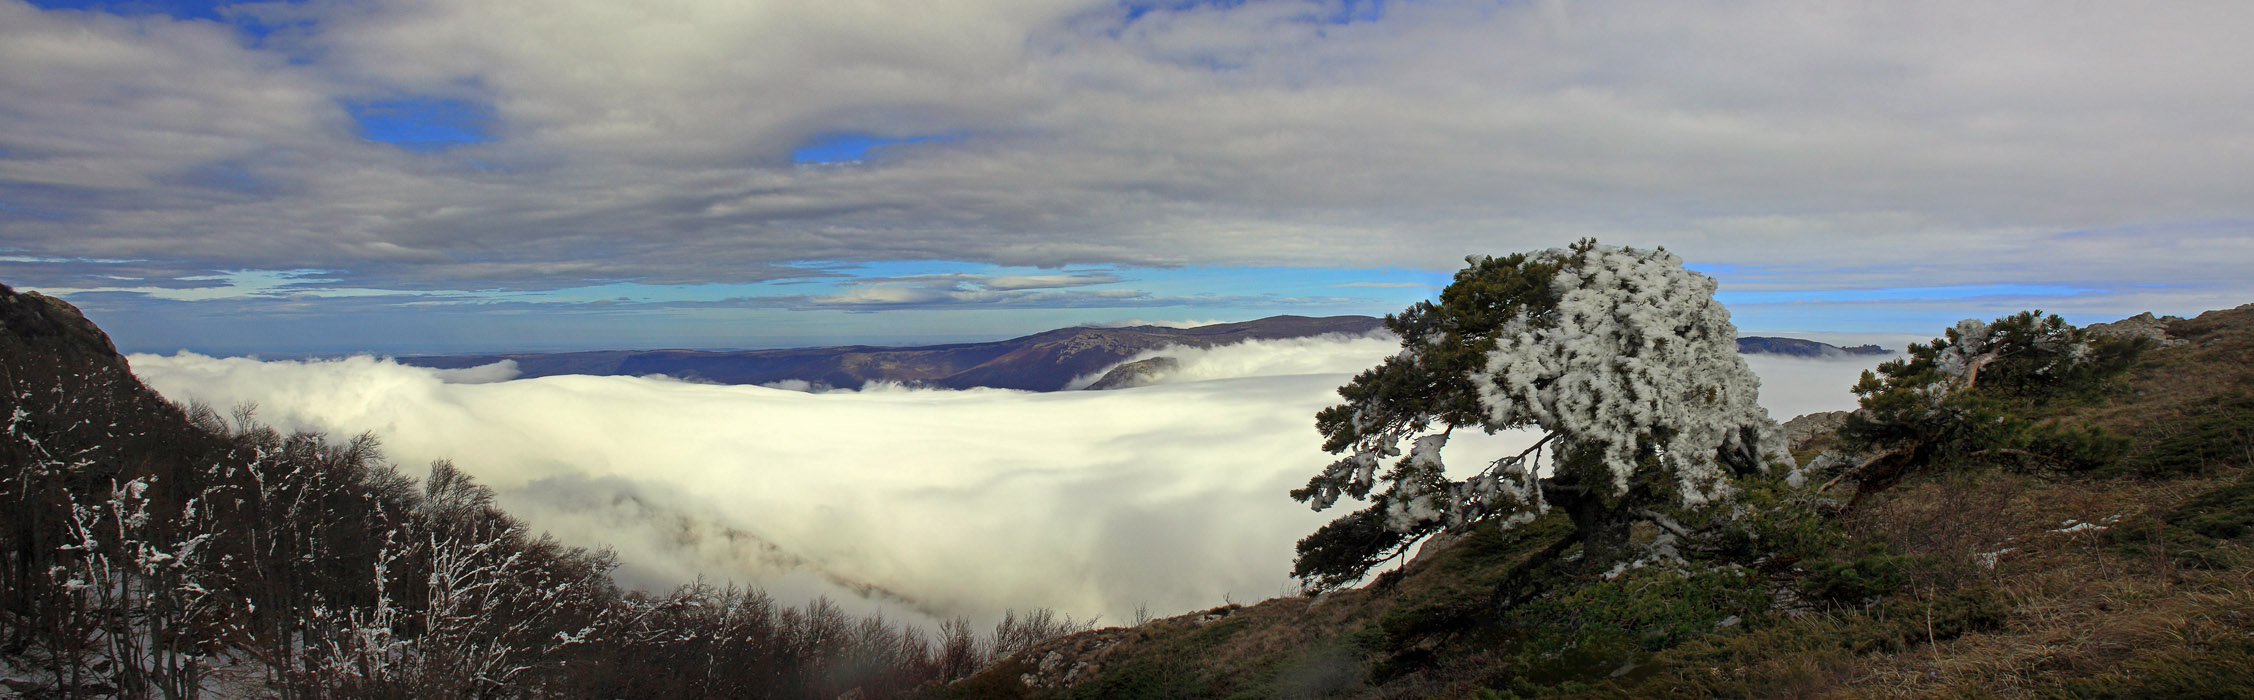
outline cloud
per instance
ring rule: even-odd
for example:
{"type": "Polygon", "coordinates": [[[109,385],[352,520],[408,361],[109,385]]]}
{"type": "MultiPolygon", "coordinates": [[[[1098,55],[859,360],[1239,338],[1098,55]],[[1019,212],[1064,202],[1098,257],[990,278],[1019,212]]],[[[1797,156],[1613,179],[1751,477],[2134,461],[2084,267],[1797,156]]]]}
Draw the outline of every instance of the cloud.
{"type": "Polygon", "coordinates": [[[444,384],[486,384],[512,380],[521,375],[521,371],[515,360],[503,360],[495,363],[473,367],[435,370],[431,373],[444,384]]]}
{"type": "Polygon", "coordinates": [[[1119,289],[1055,292],[1050,290],[1113,284],[1124,280],[1111,273],[1081,273],[1042,275],[993,275],[956,273],[856,278],[844,283],[849,289],[837,294],[812,296],[803,302],[812,307],[885,307],[890,308],[956,306],[1029,306],[1062,308],[1150,303],[1150,294],[1137,290],[1119,289]]]}
{"type": "Polygon", "coordinates": [[[739,300],[748,303],[763,303],[795,308],[857,311],[996,308],[1043,309],[1166,307],[1170,306],[1264,308],[1312,307],[1333,309],[1369,300],[1324,296],[1289,296],[1273,293],[1257,295],[1158,295],[1144,290],[1120,288],[1084,289],[1127,281],[1111,273],[1078,273],[1047,275],[993,275],[966,273],[863,277],[842,281],[838,293],[793,297],[767,297],[739,300]]]}
{"type": "MultiPolygon", "coordinates": [[[[1149,385],[1165,385],[1201,382],[1246,376],[1283,376],[1326,375],[1356,372],[1374,365],[1399,350],[1399,340],[1389,333],[1377,333],[1364,336],[1333,334],[1302,338],[1270,340],[1253,340],[1207,348],[1168,346],[1139,353],[1121,362],[1128,363],[1161,357],[1173,358],[1177,363],[1175,369],[1153,378],[1149,385]]],[[[1069,381],[1067,389],[1081,389],[1102,378],[1107,369],[1069,381]]]]}
{"type": "Polygon", "coordinates": [[[993,276],[987,277],[978,283],[987,289],[1007,291],[1088,286],[1117,283],[1124,280],[1113,274],[1105,273],[1081,273],[1077,274],[993,276]]]}
{"type": "MultiPolygon", "coordinates": [[[[473,384],[507,374],[500,366],[447,374],[365,357],[305,362],[132,355],[134,371],[167,397],[220,405],[257,404],[262,418],[283,428],[380,435],[389,458],[406,466],[446,457],[499,491],[508,509],[571,542],[617,548],[630,584],[661,587],[696,577],[755,582],[789,598],[823,593],[896,609],[988,617],[1009,606],[1044,605],[1077,615],[1125,621],[1139,604],[1165,614],[1285,592],[1293,542],[1327,520],[1285,495],[1329,460],[1310,426],[1314,412],[1336,401],[1335,388],[1398,348],[1372,338],[1265,342],[1179,354],[1185,367],[1172,383],[1120,391],[1031,393],[996,390],[938,391],[891,388],[821,393],[687,383],[656,378],[566,376],[473,384]]],[[[1765,404],[1793,412],[1853,405],[1844,388],[1857,362],[1758,362],[1765,404]]],[[[1492,454],[1522,443],[1526,436],[1506,434],[1457,440],[1450,455],[1492,454]]]]}
{"type": "Polygon", "coordinates": [[[1187,319],[1177,320],[1152,320],[1137,318],[1132,318],[1117,321],[1080,323],[1079,326],[1097,328],[1122,328],[1147,325],[1171,328],[1190,328],[1236,322],[1218,319],[1196,320],[1187,319]]]}
{"type": "Polygon", "coordinates": [[[791,261],[957,260],[1010,265],[1261,265],[1455,267],[1462,254],[1547,248],[1584,236],[1670,248],[1694,260],[1770,266],[1788,287],[1859,277],[1870,287],[2076,283],[2107,291],[2150,282],[2243,301],[2249,247],[2254,56],[2240,46],[2254,7],[2239,3],[2122,4],[2048,13],[1940,0],[1871,4],[1796,2],[1400,3],[1341,25],[1338,4],[1312,1],[1126,8],[1111,2],[796,3],[683,0],[649,12],[591,0],[234,5],[231,17],[281,29],[254,40],[223,23],[39,9],[11,0],[0,8],[0,218],[25,256],[144,258],[190,270],[328,268],[354,288],[523,289],[592,282],[706,283],[785,275],[791,261]],[[474,104],[487,140],[420,153],[364,140],[354,104],[474,104]],[[855,165],[798,167],[792,153],[823,134],[853,134],[896,143],[855,165]]]}
{"type": "MultiPolygon", "coordinates": [[[[1851,389],[1863,371],[1873,369],[1880,363],[1898,356],[1851,356],[1835,358],[1805,358],[1775,355],[1753,354],[1742,356],[1761,380],[1760,404],[1781,422],[1797,416],[1815,412],[1854,409],[1858,402],[1851,389]]],[[[1896,343],[1889,348],[1900,351],[1902,346],[1896,343]]]]}
{"type": "Polygon", "coordinates": [[[1331,285],[1335,287],[1393,288],[1434,288],[1430,284],[1410,282],[1391,283],[1369,282],[1354,282],[1331,285]]]}
{"type": "Polygon", "coordinates": [[[954,285],[879,284],[855,287],[838,294],[814,296],[805,301],[808,306],[818,308],[894,309],[963,306],[1006,306],[1052,308],[1074,308],[1151,305],[1150,294],[1138,290],[1044,291],[1009,289],[967,289],[954,285]]]}

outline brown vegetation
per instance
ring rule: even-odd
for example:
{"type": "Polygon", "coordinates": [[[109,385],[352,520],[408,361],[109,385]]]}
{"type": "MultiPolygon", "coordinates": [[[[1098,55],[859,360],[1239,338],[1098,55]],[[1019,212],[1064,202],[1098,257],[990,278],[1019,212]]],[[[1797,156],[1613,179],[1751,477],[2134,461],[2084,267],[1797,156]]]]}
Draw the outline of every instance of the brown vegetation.
{"type": "MultiPolygon", "coordinates": [[[[1040,674],[984,675],[975,682],[1031,698],[1530,698],[1534,697],[2033,698],[2254,698],[2254,400],[2254,305],[2174,323],[2169,334],[2189,342],[2148,352],[2116,390],[2053,405],[2031,419],[2069,429],[2101,428],[2128,441],[2115,462],[2075,472],[1979,458],[1939,462],[1854,505],[1782,491],[1763,501],[1760,544],[1679,572],[1631,572],[1615,579],[1553,571],[1523,603],[1498,603],[1497,588],[1565,527],[1554,516],[1508,534],[1481,530],[1366,585],[1313,598],[1279,598],[1217,616],[1200,614],[1062,639],[1017,656],[1020,670],[1056,654],[1055,667],[1090,669],[1073,685],[1048,684],[1040,674]]],[[[1819,435],[1805,446],[1811,452],[1840,446],[1819,435]]]]}

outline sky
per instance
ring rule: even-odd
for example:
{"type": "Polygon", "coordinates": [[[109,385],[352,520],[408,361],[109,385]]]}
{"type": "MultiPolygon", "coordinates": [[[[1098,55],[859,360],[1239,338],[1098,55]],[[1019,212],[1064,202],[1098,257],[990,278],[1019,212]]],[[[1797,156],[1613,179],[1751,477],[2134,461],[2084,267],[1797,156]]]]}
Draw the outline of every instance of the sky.
{"type": "MultiPolygon", "coordinates": [[[[446,459],[496,491],[507,511],[575,546],[608,546],[621,557],[624,585],[661,591],[696,579],[757,585],[787,602],[825,594],[859,612],[921,622],[963,615],[989,625],[1006,610],[1044,607],[1078,618],[1130,623],[1138,607],[1160,617],[1296,593],[1290,572],[1295,542],[1335,516],[1363,506],[1349,499],[1331,512],[1314,512],[1286,495],[1331,462],[1312,423],[1315,412],[1337,401],[1334,389],[1399,349],[1397,339],[1383,335],[1262,341],[1206,349],[1162,348],[1181,365],[1158,385],[1108,391],[910,390],[891,386],[813,393],[766,387],[696,384],[655,377],[560,376],[513,380],[513,366],[436,371],[366,356],[306,361],[219,358],[187,353],[130,356],[133,371],[168,398],[219,406],[256,405],[259,419],[284,430],[377,435],[389,460],[418,478],[431,460],[446,459]]],[[[1883,356],[1810,359],[1749,355],[1744,358],[1761,379],[1760,402],[1775,418],[1854,407],[1849,385],[1883,356]]],[[[1532,443],[1530,434],[1459,431],[1443,452],[1456,479],[1532,443]]]]}
{"type": "Polygon", "coordinates": [[[2254,5],[2236,0],[2143,2],[1698,0],[1327,1],[429,0],[221,2],[0,0],[0,283],[60,296],[86,310],[127,351],[292,355],[937,342],[1013,336],[1076,323],[1388,312],[1432,295],[1469,256],[1546,249],[1581,239],[1670,250],[1721,282],[1721,297],[1747,332],[1932,333],[1951,321],[2039,307],[2087,323],[2148,311],[2182,315],[2254,301],[2254,51],[2254,5]]]}

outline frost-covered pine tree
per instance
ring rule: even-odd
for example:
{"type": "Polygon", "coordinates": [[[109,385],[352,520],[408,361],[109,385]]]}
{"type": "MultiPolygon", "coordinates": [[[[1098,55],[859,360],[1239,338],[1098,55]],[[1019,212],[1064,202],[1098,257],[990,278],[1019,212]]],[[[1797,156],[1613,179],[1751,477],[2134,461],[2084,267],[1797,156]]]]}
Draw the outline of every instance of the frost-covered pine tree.
{"type": "Polygon", "coordinates": [[[1321,511],[1346,496],[1368,501],[1368,507],[1340,518],[1300,542],[1296,574],[1313,590],[1349,584],[1432,533],[1490,519],[1514,527],[1555,508],[1570,516],[1587,561],[1604,566],[1634,558],[1628,527],[1643,519],[1675,532],[1681,514],[1702,511],[1731,500],[1733,477],[1772,473],[1773,466],[1790,463],[1775,423],[1756,403],[1758,380],[1735,352],[1736,329],[1714,297],[1715,281],[1685,268],[1670,252],[1606,246],[1587,239],[1567,248],[1496,258],[1475,255],[1435,302],[1421,302],[1385,321],[1401,339],[1401,351],[1338,390],[1345,402],[1317,414],[1326,450],[1342,456],[1291,495],[1321,511]],[[1497,456],[1467,478],[1450,478],[1440,453],[1456,428],[1497,431],[1527,428],[1541,433],[1538,442],[1522,453],[1497,456]]]}

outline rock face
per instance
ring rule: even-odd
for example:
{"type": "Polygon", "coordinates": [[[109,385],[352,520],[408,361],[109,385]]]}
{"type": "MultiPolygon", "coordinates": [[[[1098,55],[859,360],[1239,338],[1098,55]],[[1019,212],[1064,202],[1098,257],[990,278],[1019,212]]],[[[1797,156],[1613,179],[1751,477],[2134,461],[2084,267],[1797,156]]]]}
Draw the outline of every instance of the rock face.
{"type": "Polygon", "coordinates": [[[1426,560],[1431,556],[1455,544],[1463,539],[1464,533],[1444,530],[1433,534],[1420,544],[1410,560],[1411,564],[1426,560]]]}
{"type": "Polygon", "coordinates": [[[2157,317],[2149,311],[2135,316],[2109,323],[2092,324],[2084,328],[2087,332],[2098,335],[2121,337],[2142,337],[2154,339],[2160,347],[2182,346],[2188,341],[2168,335],[2169,325],[2185,320],[2176,316],[2157,317]]]}
{"type": "Polygon", "coordinates": [[[1181,363],[1174,358],[1161,356],[1118,365],[1109,371],[1100,379],[1087,387],[1088,390],[1104,390],[1130,388],[1147,385],[1166,375],[1179,369],[1181,363]]]}
{"type": "Polygon", "coordinates": [[[1788,449],[1797,451],[1816,437],[1836,432],[1843,425],[1852,412],[1848,411],[1832,411],[1806,414],[1792,418],[1782,424],[1788,449]]]}
{"type": "Polygon", "coordinates": [[[1017,680],[1028,689],[1053,690],[1069,688],[1102,675],[1122,644],[1150,638],[1155,630],[1176,629],[1192,629],[1227,619],[1242,610],[1242,606],[1231,604],[1204,611],[1148,622],[1135,627],[1117,627],[1089,630],[1042,642],[1014,654],[1012,658],[1024,664],[1017,680]]]}
{"type": "Polygon", "coordinates": [[[125,366],[109,337],[73,306],[61,300],[34,292],[18,293],[0,284],[0,346],[12,350],[21,345],[24,352],[62,353],[85,358],[122,370],[125,366]],[[43,349],[33,350],[40,346],[49,346],[43,349]]]}
{"type": "MultiPolygon", "coordinates": [[[[73,478],[88,483],[108,483],[111,479],[158,475],[164,484],[192,483],[224,447],[189,423],[182,410],[139,382],[106,334],[68,302],[35,293],[20,293],[0,284],[0,389],[0,420],[7,420],[15,436],[38,436],[36,441],[0,441],[0,465],[29,464],[34,458],[28,447],[66,455],[78,465],[73,478]]],[[[19,514],[0,515],[3,523],[19,514]]]]}
{"type": "Polygon", "coordinates": [[[1135,634],[1134,628],[1108,628],[1071,635],[1037,646],[1035,650],[1020,655],[1032,668],[1020,675],[1020,682],[1029,688],[1042,689],[1068,688],[1102,673],[1108,652],[1122,641],[1135,634]]]}
{"type": "Polygon", "coordinates": [[[664,375],[727,384],[764,384],[792,380],[837,387],[858,387],[873,381],[951,388],[991,387],[1037,391],[1063,390],[1072,380],[1097,372],[1143,352],[1170,346],[1211,347],[1249,340],[1295,338],[1332,334],[1361,335],[1382,329],[1382,320],[1364,316],[1305,317],[1278,316],[1251,321],[1183,329],[1154,326],[1118,328],[1065,328],[1003,341],[918,347],[857,346],[725,352],[680,350],[591,352],[399,358],[403,364],[444,369],[465,368],[513,359],[524,378],[569,374],[608,375],[664,375]]]}

